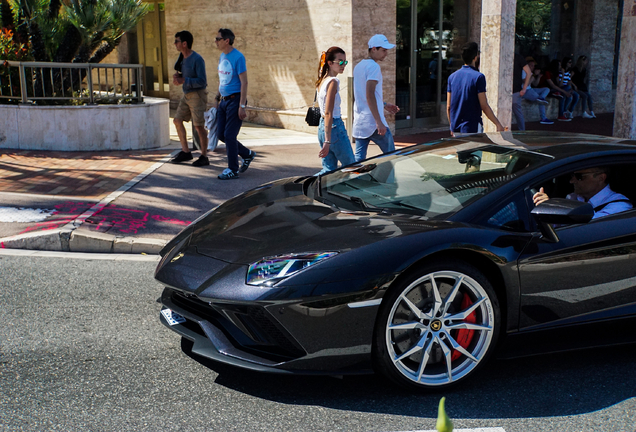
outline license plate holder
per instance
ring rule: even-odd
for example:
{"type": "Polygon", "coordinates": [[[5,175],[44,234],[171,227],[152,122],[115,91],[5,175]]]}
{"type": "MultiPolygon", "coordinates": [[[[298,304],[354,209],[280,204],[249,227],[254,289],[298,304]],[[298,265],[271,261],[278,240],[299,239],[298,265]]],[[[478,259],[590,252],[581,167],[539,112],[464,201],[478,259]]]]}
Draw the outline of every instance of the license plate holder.
{"type": "Polygon", "coordinates": [[[170,309],[162,309],[161,313],[169,325],[172,326],[179,324],[185,323],[186,319],[180,315],[170,309]]]}

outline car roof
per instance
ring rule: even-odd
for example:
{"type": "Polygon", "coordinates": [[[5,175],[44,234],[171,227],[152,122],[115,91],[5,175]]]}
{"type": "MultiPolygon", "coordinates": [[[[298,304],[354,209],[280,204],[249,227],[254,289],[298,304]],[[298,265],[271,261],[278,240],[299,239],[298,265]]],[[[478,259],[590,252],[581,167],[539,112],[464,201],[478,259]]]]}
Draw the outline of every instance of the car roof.
{"type": "Polygon", "coordinates": [[[636,150],[636,141],[604,136],[584,134],[536,131],[517,131],[511,132],[481,133],[458,138],[448,138],[442,139],[439,145],[444,147],[449,145],[453,146],[465,143],[473,143],[487,145],[497,145],[509,147],[513,149],[523,149],[560,159],[598,151],[602,152],[610,150],[636,150]]]}

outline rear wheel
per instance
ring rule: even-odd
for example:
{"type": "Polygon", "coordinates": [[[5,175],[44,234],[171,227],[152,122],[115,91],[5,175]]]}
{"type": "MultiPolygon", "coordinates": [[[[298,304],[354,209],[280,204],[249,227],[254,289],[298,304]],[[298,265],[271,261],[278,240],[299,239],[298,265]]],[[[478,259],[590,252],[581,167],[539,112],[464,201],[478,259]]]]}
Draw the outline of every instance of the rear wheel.
{"type": "Polygon", "coordinates": [[[446,261],[427,266],[390,290],[383,301],[378,317],[375,333],[375,363],[379,371],[395,382],[404,386],[420,389],[445,388],[464,380],[486,361],[494,347],[500,330],[500,316],[498,300],[490,283],[481,273],[466,263],[455,261],[446,261]]]}

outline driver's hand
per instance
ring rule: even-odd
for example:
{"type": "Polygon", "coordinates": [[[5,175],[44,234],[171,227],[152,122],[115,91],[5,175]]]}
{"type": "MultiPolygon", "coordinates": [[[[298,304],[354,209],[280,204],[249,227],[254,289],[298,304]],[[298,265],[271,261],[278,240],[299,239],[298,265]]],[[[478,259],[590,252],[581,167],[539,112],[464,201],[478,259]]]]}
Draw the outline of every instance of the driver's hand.
{"type": "Polygon", "coordinates": [[[535,205],[536,206],[548,200],[549,196],[544,192],[544,188],[542,186],[539,191],[533,195],[533,201],[535,205]]]}

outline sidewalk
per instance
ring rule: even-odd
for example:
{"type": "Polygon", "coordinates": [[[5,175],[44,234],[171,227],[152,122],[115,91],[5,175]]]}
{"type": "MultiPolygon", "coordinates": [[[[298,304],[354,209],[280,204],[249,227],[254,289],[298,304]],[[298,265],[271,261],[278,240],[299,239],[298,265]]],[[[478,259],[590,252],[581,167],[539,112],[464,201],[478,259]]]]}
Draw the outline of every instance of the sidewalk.
{"type": "MultiPolygon", "coordinates": [[[[257,152],[256,160],[238,180],[222,181],[216,177],[226,166],[225,149],[222,144],[211,154],[209,167],[196,168],[187,163],[175,165],[167,163],[180,147],[171,121],[171,144],[166,147],[144,151],[90,152],[55,152],[0,150],[0,248],[88,252],[157,253],[166,242],[192,221],[211,208],[244,191],[279,178],[313,174],[321,169],[316,135],[244,123],[239,139],[243,144],[257,152]]],[[[559,122],[551,126],[529,123],[527,129],[591,133],[611,135],[613,116],[609,114],[593,120],[576,119],[566,123],[559,122]]],[[[448,131],[436,131],[395,137],[397,147],[450,137],[448,131]]],[[[378,153],[377,146],[370,146],[369,157],[378,153]]]]}

